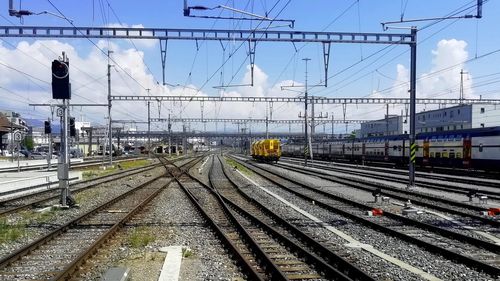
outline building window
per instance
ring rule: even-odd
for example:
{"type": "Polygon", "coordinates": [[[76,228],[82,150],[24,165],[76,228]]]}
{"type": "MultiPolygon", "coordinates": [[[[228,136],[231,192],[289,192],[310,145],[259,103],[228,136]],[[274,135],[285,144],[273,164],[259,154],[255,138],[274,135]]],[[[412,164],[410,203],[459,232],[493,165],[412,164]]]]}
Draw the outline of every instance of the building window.
{"type": "Polygon", "coordinates": [[[454,115],[454,111],[450,111],[450,117],[451,119],[454,115]]]}
{"type": "Polygon", "coordinates": [[[458,115],[460,115],[460,109],[458,109],[457,112],[458,115]]]}
{"type": "Polygon", "coordinates": [[[485,108],[481,108],[480,111],[481,114],[485,113],[485,108]]]}
{"type": "Polygon", "coordinates": [[[480,124],[481,128],[484,128],[486,126],[484,125],[486,124],[482,123],[480,124]]]}
{"type": "Polygon", "coordinates": [[[445,112],[444,111],[443,116],[446,116],[447,114],[447,112],[445,112]]]}

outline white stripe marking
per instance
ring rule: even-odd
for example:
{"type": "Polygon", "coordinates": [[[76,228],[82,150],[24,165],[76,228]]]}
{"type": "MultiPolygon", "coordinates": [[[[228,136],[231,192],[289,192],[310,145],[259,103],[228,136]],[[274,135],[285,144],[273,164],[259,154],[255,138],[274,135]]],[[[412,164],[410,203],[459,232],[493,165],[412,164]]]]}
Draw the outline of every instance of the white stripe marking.
{"type": "Polygon", "coordinates": [[[376,249],[371,245],[362,243],[351,236],[343,232],[324,222],[318,218],[293,204],[280,196],[261,186],[257,183],[239,171],[237,171],[238,173],[254,185],[275,198],[301,214],[322,226],[326,229],[349,242],[346,246],[351,247],[358,247],[394,264],[419,276],[426,280],[430,280],[434,281],[441,280],[435,276],[415,267],[404,262],[398,259],[386,254],[376,249]]]}

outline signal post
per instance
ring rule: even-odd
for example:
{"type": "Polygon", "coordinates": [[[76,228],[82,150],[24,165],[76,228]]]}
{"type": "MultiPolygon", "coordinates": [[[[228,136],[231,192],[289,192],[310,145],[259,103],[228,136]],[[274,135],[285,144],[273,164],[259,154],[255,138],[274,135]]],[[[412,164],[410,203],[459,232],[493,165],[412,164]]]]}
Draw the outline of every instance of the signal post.
{"type": "Polygon", "coordinates": [[[69,101],[71,98],[71,85],[69,82],[69,61],[64,52],[63,51],[61,60],[54,60],[52,63],[52,87],[53,99],[63,99],[63,104],[57,110],[57,116],[60,117],[61,131],[61,137],[60,154],[58,160],[58,171],[59,187],[61,191],[60,203],[62,208],[72,207],[76,205],[76,203],[70,194],[69,187],[69,155],[68,140],[69,101]]]}

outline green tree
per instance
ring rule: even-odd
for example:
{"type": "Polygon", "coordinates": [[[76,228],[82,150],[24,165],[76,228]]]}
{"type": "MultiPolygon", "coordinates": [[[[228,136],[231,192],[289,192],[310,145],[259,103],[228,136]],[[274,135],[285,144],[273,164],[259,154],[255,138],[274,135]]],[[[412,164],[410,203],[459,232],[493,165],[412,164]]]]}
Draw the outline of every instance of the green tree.
{"type": "Polygon", "coordinates": [[[29,136],[25,137],[22,143],[23,146],[27,149],[31,151],[32,149],[33,151],[34,146],[34,142],[32,137],[27,137],[29,136]]]}

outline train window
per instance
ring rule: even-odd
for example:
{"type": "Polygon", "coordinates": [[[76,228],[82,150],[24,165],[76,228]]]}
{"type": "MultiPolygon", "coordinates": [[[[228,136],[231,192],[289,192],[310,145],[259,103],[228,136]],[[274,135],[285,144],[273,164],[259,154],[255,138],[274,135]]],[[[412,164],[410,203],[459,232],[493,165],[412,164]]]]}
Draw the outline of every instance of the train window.
{"type": "Polygon", "coordinates": [[[481,108],[480,111],[481,115],[483,113],[485,113],[485,108],[481,108]]]}
{"type": "Polygon", "coordinates": [[[433,158],[435,157],[435,153],[434,152],[430,152],[430,157],[433,158]]]}
{"type": "Polygon", "coordinates": [[[479,146],[479,152],[483,152],[483,145],[482,142],[479,146]]]}
{"type": "Polygon", "coordinates": [[[442,157],[444,158],[448,158],[448,152],[444,151],[443,153],[442,151],[442,157]]]}
{"type": "Polygon", "coordinates": [[[457,152],[456,154],[456,158],[462,158],[462,153],[461,152],[457,152]]]}
{"type": "Polygon", "coordinates": [[[455,153],[454,152],[450,152],[449,154],[449,158],[455,158],[455,153]]]}
{"type": "MultiPolygon", "coordinates": [[[[401,151],[402,150],[402,146],[400,146],[402,145],[398,146],[398,151],[401,151]]],[[[417,147],[418,149],[418,146],[417,147]]]]}
{"type": "Polygon", "coordinates": [[[436,158],[440,158],[441,157],[441,153],[440,152],[436,152],[435,155],[436,158]]]}
{"type": "Polygon", "coordinates": [[[397,150],[398,148],[395,144],[393,147],[393,150],[397,150]]]}

